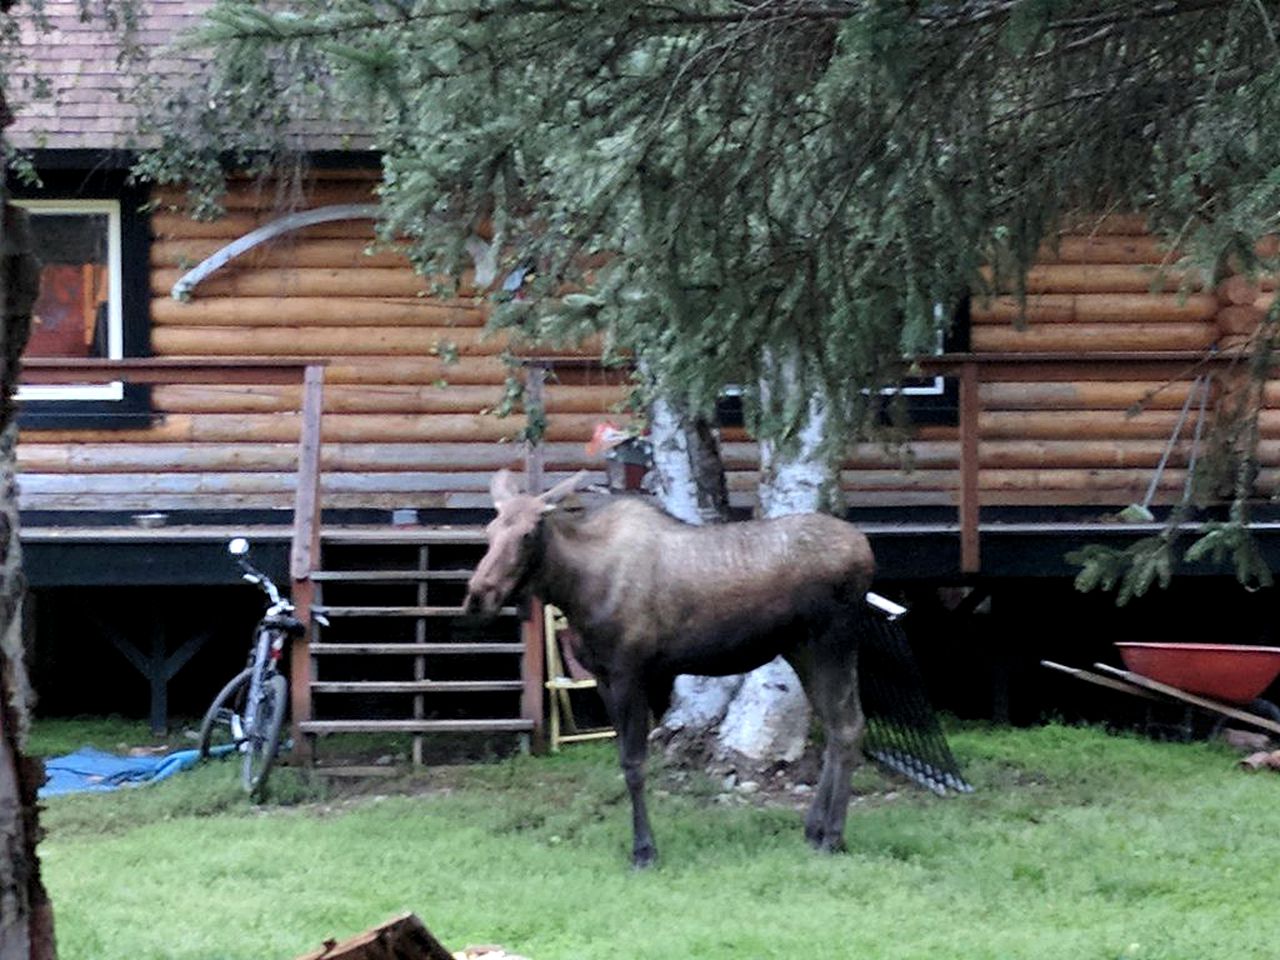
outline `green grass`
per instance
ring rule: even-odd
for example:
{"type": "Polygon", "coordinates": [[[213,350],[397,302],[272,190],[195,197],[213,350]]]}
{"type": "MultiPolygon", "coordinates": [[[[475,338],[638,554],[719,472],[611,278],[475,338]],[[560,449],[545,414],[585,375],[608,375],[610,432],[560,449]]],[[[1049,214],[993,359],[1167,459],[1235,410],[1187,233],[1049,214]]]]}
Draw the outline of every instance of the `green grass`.
{"type": "Polygon", "coordinates": [[[1231,755],[1209,746],[1160,744],[1083,729],[1051,727],[1029,730],[964,728],[951,738],[979,792],[945,801],[907,789],[887,798],[880,783],[850,811],[847,856],[815,856],[803,845],[798,811],[716,802],[717,788],[698,780],[676,792],[668,779],[655,784],[650,808],[663,857],[658,869],[636,874],[625,865],[630,832],[625,793],[608,745],[585,745],[553,758],[521,758],[463,769],[439,768],[356,795],[328,794],[294,776],[280,780],[289,804],[252,808],[236,791],[231,767],[214,765],[143,790],[49,801],[43,850],[63,957],[119,960],[283,960],[411,909],[453,950],[471,942],[498,942],[540,960],[585,958],[979,958],[1205,960],[1273,957],[1280,935],[1274,877],[1280,858],[1280,778],[1238,772],[1231,755]]]}

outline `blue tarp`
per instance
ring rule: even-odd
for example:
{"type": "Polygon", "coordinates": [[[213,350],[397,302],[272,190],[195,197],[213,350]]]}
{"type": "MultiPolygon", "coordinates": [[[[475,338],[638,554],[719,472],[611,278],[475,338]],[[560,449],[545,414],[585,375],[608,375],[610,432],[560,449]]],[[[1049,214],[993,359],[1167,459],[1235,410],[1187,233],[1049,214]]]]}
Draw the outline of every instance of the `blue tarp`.
{"type": "MultiPolygon", "coordinates": [[[[49,778],[39,791],[41,798],[77,792],[99,792],[159,781],[192,767],[199,761],[198,751],[194,749],[177,751],[161,756],[121,756],[90,748],[83,748],[68,755],[47,759],[44,764],[49,778]]],[[[227,746],[214,749],[213,753],[223,753],[235,748],[227,746]]]]}

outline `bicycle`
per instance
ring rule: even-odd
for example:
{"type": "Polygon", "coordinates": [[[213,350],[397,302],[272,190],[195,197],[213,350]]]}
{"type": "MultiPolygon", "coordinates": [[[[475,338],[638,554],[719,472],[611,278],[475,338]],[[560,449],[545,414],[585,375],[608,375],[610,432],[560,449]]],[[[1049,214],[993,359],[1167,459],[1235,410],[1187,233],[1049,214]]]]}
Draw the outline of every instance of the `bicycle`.
{"type": "Polygon", "coordinates": [[[271,578],[248,561],[249,542],[242,537],[229,541],[228,550],[241,568],[243,579],[257,585],[267,597],[268,607],[256,626],[247,666],[221,689],[203,718],[199,736],[199,759],[235,752],[241,754],[241,781],[246,792],[255,800],[263,797],[269,773],[280,748],[281,733],[288,700],[288,682],[279,665],[287,639],[305,634],[305,625],[295,617],[295,606],[281,595],[271,578]]]}

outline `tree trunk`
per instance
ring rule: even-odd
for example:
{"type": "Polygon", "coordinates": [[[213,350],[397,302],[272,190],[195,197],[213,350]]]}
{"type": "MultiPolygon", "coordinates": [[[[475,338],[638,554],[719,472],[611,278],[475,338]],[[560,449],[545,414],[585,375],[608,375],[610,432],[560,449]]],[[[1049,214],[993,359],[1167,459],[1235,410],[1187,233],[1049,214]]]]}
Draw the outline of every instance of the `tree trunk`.
{"type": "MultiPolygon", "coordinates": [[[[717,750],[724,759],[745,759],[749,765],[767,765],[779,762],[793,762],[801,757],[807,741],[811,714],[809,702],[793,669],[780,657],[748,674],[728,709],[718,731],[717,750]]],[[[812,398],[808,401],[802,425],[788,445],[762,440],[759,497],[762,517],[775,517],[793,513],[816,512],[833,506],[833,493],[838,489],[836,470],[825,443],[826,417],[821,402],[812,398]]],[[[784,362],[771,362],[772,374],[762,386],[762,404],[784,406],[805,401],[796,396],[795,356],[788,356],[784,362]]]]}
{"type": "MultiPolygon", "coordinates": [[[[44,777],[41,763],[23,755],[30,695],[24,660],[22,607],[25,589],[20,550],[15,482],[16,429],[13,398],[20,358],[29,334],[31,312],[38,288],[38,268],[31,253],[31,237],[25,213],[7,204],[0,180],[0,847],[0,960],[53,960],[56,954],[53,936],[52,911],[40,877],[40,867],[35,847],[39,834],[36,792],[44,777]]],[[[0,124],[9,115],[0,91],[0,124]]]]}
{"type": "MultiPolygon", "coordinates": [[[[653,734],[656,741],[667,744],[667,755],[698,753],[742,771],[799,759],[807,743],[810,715],[809,703],[792,668],[779,658],[742,677],[677,677],[671,707],[653,734]]],[[[657,493],[668,512],[689,523],[723,522],[729,515],[723,468],[714,433],[706,422],[688,418],[678,406],[660,399],[651,411],[651,432],[657,493]]],[[[820,403],[809,402],[807,420],[793,445],[763,443],[760,499],[764,517],[830,508],[837,475],[824,443],[826,420],[820,403]]],[[[781,391],[796,389],[784,366],[766,387],[777,397],[781,391]]]]}
{"type": "MultiPolygon", "coordinates": [[[[725,522],[729,515],[727,488],[718,442],[713,427],[703,418],[692,417],[679,404],[661,395],[651,406],[650,432],[655,490],[664,508],[676,518],[695,525],[725,522]]],[[[709,741],[743,680],[743,676],[713,677],[682,675],[676,678],[671,706],[653,733],[654,740],[666,744],[668,755],[703,752],[710,746],[709,741]]]]}

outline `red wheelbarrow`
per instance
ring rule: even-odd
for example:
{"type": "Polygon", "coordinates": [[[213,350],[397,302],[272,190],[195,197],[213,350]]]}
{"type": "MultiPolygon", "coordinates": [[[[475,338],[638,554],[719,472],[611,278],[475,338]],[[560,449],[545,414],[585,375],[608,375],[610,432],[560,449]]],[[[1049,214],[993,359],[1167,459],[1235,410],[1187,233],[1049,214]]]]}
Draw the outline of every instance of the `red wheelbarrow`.
{"type": "Polygon", "coordinates": [[[1116,643],[1127,671],[1096,662],[1092,671],[1066,666],[1050,661],[1041,661],[1042,665],[1093,683],[1123,692],[1159,700],[1173,700],[1198,707],[1280,735],[1280,708],[1260,697],[1280,673],[1280,647],[1193,643],[1116,643]]]}

